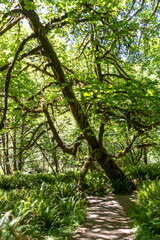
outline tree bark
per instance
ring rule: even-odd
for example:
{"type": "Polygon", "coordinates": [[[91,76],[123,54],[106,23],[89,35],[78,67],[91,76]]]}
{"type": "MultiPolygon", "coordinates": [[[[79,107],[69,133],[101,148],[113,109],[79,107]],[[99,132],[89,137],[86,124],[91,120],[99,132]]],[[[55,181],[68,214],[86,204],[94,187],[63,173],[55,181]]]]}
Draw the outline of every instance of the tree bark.
{"type": "Polygon", "coordinates": [[[16,127],[13,131],[13,159],[14,171],[17,171],[17,165],[16,158],[17,160],[16,151],[16,135],[17,131],[16,133],[16,127]]]}
{"type": "Polygon", "coordinates": [[[4,174],[5,174],[5,170],[4,165],[2,159],[2,152],[0,150],[0,167],[1,167],[4,174]]]}
{"type": "Polygon", "coordinates": [[[94,160],[97,161],[105,172],[107,176],[111,181],[115,181],[120,179],[123,180],[127,180],[126,176],[124,174],[120,168],[118,166],[114,160],[112,156],[112,155],[107,154],[107,153],[104,147],[103,149],[96,149],[92,154],[94,160]]]}
{"type": "Polygon", "coordinates": [[[144,154],[144,159],[143,157],[144,161],[144,164],[147,165],[148,164],[147,153],[147,148],[145,146],[143,150],[144,154]]]}
{"type": "Polygon", "coordinates": [[[9,146],[9,139],[8,132],[4,133],[2,133],[2,140],[4,155],[3,153],[5,167],[6,171],[5,171],[7,175],[13,174],[13,172],[12,172],[9,160],[9,148],[8,150],[9,146]]]}
{"type": "Polygon", "coordinates": [[[81,170],[80,176],[78,180],[78,190],[81,191],[83,187],[83,182],[86,175],[89,169],[91,162],[93,161],[92,156],[89,156],[87,160],[85,162],[81,170]]]}
{"type": "Polygon", "coordinates": [[[20,137],[19,149],[18,158],[18,170],[21,171],[22,169],[22,158],[24,149],[23,146],[23,139],[24,135],[25,123],[25,115],[23,115],[22,120],[21,128],[20,137]]]}

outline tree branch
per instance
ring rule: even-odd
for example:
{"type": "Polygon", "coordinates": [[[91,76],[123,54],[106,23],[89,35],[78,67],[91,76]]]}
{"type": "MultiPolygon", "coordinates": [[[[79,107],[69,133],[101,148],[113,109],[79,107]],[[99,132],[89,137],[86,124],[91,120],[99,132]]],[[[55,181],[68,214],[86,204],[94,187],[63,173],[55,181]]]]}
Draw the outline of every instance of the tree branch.
{"type": "Polygon", "coordinates": [[[19,8],[15,9],[13,9],[3,15],[2,20],[7,18],[8,16],[12,16],[12,15],[20,13],[20,14],[25,15],[25,11],[19,8]]]}
{"type": "MultiPolygon", "coordinates": [[[[55,75],[49,72],[44,69],[44,70],[40,68],[40,67],[34,64],[27,62],[27,65],[34,68],[39,71],[49,76],[50,77],[55,79],[55,75]]],[[[55,83],[56,85],[56,82],[55,83]]]]}
{"type": "Polygon", "coordinates": [[[32,147],[43,134],[50,130],[50,127],[49,129],[45,129],[40,132],[42,133],[39,133],[37,137],[34,139],[35,136],[39,129],[47,123],[45,120],[44,122],[43,122],[40,124],[39,125],[35,130],[30,139],[30,140],[27,145],[26,145],[24,150],[26,150],[32,147]]]}
{"type": "Polygon", "coordinates": [[[132,5],[127,14],[128,15],[130,15],[131,11],[132,11],[136,2],[136,0],[133,0],[132,5]]]}
{"type": "Polygon", "coordinates": [[[37,51],[40,51],[42,47],[40,46],[37,47],[31,50],[30,51],[23,54],[21,56],[19,59],[19,61],[28,56],[31,56],[37,53],[39,52],[37,51]]]}
{"type": "Polygon", "coordinates": [[[51,83],[46,84],[43,88],[34,95],[32,96],[27,99],[25,99],[25,102],[32,100],[34,100],[35,97],[42,94],[43,92],[53,84],[55,83],[53,82],[49,82],[51,83]]]}
{"type": "Polygon", "coordinates": [[[157,0],[157,2],[153,11],[151,15],[152,18],[153,14],[154,16],[157,11],[160,1],[160,0],[157,0]]]}
{"type": "Polygon", "coordinates": [[[57,131],[52,120],[48,111],[48,110],[44,104],[45,103],[42,103],[43,111],[46,117],[51,130],[55,139],[58,144],[58,146],[62,149],[64,153],[67,153],[75,156],[78,148],[80,144],[80,143],[79,139],[80,140],[82,139],[82,135],[79,136],[76,140],[73,146],[73,147],[70,148],[64,144],[57,131]]]}
{"type": "Polygon", "coordinates": [[[0,67],[0,71],[4,71],[4,70],[8,69],[8,68],[11,63],[8,63],[0,67]]]}
{"type": "Polygon", "coordinates": [[[4,126],[4,122],[6,118],[6,116],[8,105],[8,92],[10,83],[11,75],[12,71],[17,60],[20,53],[23,49],[26,43],[31,39],[35,37],[34,33],[33,35],[32,33],[31,35],[25,38],[21,43],[18,49],[19,50],[17,50],[12,63],[8,70],[7,74],[6,75],[5,87],[4,92],[4,111],[3,115],[1,119],[0,126],[0,131],[4,126]]]}
{"type": "Polygon", "coordinates": [[[130,143],[125,149],[121,151],[117,154],[114,155],[114,158],[118,159],[119,158],[125,156],[127,152],[128,153],[131,149],[132,148],[134,141],[135,143],[136,138],[140,135],[135,135],[130,143]]]}
{"type": "Polygon", "coordinates": [[[109,73],[105,74],[103,74],[103,78],[105,76],[115,77],[120,78],[127,80],[131,80],[131,78],[127,77],[123,76],[125,75],[120,75],[109,73]]]}
{"type": "Polygon", "coordinates": [[[51,168],[56,178],[56,176],[57,176],[55,171],[52,165],[46,156],[44,152],[44,150],[41,146],[40,144],[36,143],[37,146],[40,150],[43,156],[46,160],[48,164],[51,168]]]}
{"type": "Polygon", "coordinates": [[[17,97],[12,95],[8,95],[8,97],[13,98],[11,99],[15,100],[16,104],[17,102],[21,108],[22,109],[26,111],[26,112],[35,113],[41,113],[44,111],[42,109],[38,109],[30,108],[24,105],[25,104],[21,102],[17,97]]]}
{"type": "Polygon", "coordinates": [[[16,25],[22,18],[23,20],[23,17],[20,17],[18,18],[13,22],[7,25],[6,28],[0,31],[0,36],[1,36],[6,32],[16,25]]]}
{"type": "Polygon", "coordinates": [[[99,145],[101,149],[103,146],[103,135],[105,131],[104,126],[105,128],[105,123],[101,123],[99,131],[99,135],[98,140],[99,138],[99,145]]]}
{"type": "Polygon", "coordinates": [[[80,55],[73,59],[74,60],[75,60],[81,57],[84,52],[85,49],[90,41],[91,40],[87,41],[82,50],[80,54],[78,54],[80,55]]]}
{"type": "Polygon", "coordinates": [[[141,6],[131,17],[127,20],[129,21],[134,17],[140,12],[142,11],[145,1],[146,0],[142,0],[141,6]]]}

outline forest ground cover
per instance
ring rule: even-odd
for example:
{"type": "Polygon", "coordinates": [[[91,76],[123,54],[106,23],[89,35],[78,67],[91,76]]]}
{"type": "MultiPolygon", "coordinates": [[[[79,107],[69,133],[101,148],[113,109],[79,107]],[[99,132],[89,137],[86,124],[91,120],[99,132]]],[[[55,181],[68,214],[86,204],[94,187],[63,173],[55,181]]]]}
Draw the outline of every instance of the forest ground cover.
{"type": "MultiPolygon", "coordinates": [[[[70,182],[68,181],[58,181],[52,176],[48,174],[41,174],[29,175],[18,173],[12,176],[1,176],[0,187],[0,219],[0,235],[2,239],[50,239],[51,236],[54,239],[64,239],[72,230],[75,226],[81,223],[84,218],[86,211],[86,200],[83,193],[76,193],[75,189],[76,185],[74,181],[70,182]]],[[[61,176],[62,179],[64,176],[61,176]]]]}
{"type": "Polygon", "coordinates": [[[131,218],[134,222],[134,226],[135,226],[137,230],[136,231],[137,233],[136,240],[156,240],[160,239],[160,164],[158,163],[154,163],[154,164],[131,166],[128,167],[128,176],[129,176],[136,181],[137,181],[137,192],[136,190],[137,199],[133,205],[130,212],[130,216],[131,218]]]}
{"type": "MultiPolygon", "coordinates": [[[[127,191],[127,186],[119,181],[112,184],[106,177],[103,171],[90,171],[85,180],[83,186],[83,192],[78,192],[76,190],[79,173],[72,172],[56,174],[58,175],[56,177],[51,174],[35,173],[37,174],[26,174],[18,172],[11,176],[1,175],[0,180],[0,237],[5,240],[10,239],[66,239],[71,235],[72,231],[85,221],[87,204],[86,195],[96,196],[100,199],[108,195],[108,199],[114,193],[124,195],[131,192],[129,188],[127,191]]],[[[143,165],[126,169],[128,176],[137,182],[137,199],[131,211],[131,217],[137,230],[137,239],[149,240],[151,239],[156,240],[160,239],[160,235],[159,231],[160,227],[160,217],[159,213],[160,199],[160,179],[159,163],[146,166],[143,165]]],[[[113,211],[118,211],[118,208],[113,211]]]]}

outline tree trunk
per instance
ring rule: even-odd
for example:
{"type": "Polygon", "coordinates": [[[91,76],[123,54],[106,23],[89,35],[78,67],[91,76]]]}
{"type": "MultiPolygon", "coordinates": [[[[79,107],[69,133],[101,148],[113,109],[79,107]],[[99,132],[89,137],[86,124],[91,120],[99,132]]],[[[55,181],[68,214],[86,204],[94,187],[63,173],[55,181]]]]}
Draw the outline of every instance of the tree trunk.
{"type": "Polygon", "coordinates": [[[4,174],[5,174],[5,170],[4,165],[2,159],[2,152],[0,150],[0,167],[1,167],[4,174]]]}
{"type": "Polygon", "coordinates": [[[107,154],[106,150],[104,148],[102,149],[98,149],[98,148],[91,154],[93,155],[93,159],[99,163],[102,168],[105,172],[107,176],[111,181],[122,180],[128,181],[126,177],[119,167],[118,166],[111,155],[107,154]]]}
{"type": "Polygon", "coordinates": [[[4,155],[3,153],[5,167],[6,171],[7,176],[8,175],[13,174],[13,172],[12,172],[9,160],[9,149],[8,151],[9,143],[9,139],[8,132],[4,133],[2,133],[2,140],[4,155]]]}
{"type": "Polygon", "coordinates": [[[124,174],[118,166],[114,160],[113,157],[106,154],[105,149],[104,152],[101,153],[95,158],[99,163],[104,170],[106,175],[112,183],[113,183],[117,181],[121,181],[126,185],[128,186],[128,191],[132,191],[136,189],[136,185],[124,175],[124,174]]]}
{"type": "Polygon", "coordinates": [[[147,165],[148,164],[147,153],[147,148],[145,146],[143,150],[144,154],[144,159],[143,157],[144,161],[144,164],[147,165]]]}
{"type": "Polygon", "coordinates": [[[91,156],[89,156],[87,160],[85,162],[81,170],[80,176],[78,182],[78,190],[81,191],[83,187],[83,182],[86,175],[89,169],[90,165],[93,160],[91,156]]]}
{"type": "Polygon", "coordinates": [[[27,115],[23,115],[22,120],[21,130],[20,141],[19,147],[18,160],[18,170],[21,171],[22,169],[22,158],[24,150],[23,143],[24,133],[25,125],[24,121],[25,123],[25,116],[27,115]]]}
{"type": "Polygon", "coordinates": [[[14,171],[17,171],[17,165],[16,158],[17,160],[16,151],[16,129],[15,127],[13,134],[13,159],[14,171]]]}

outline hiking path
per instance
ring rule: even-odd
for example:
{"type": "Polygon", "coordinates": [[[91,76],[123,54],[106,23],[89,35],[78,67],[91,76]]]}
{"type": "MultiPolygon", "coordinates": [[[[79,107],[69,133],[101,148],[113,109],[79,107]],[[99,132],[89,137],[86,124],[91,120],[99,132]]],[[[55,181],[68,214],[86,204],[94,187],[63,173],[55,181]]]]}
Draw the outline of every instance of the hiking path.
{"type": "Polygon", "coordinates": [[[97,196],[89,196],[87,197],[89,204],[87,216],[85,222],[75,230],[69,240],[75,240],[73,239],[82,240],[133,240],[135,237],[134,230],[131,226],[131,221],[128,215],[131,205],[134,200],[133,196],[110,195],[101,197],[97,196]]]}

